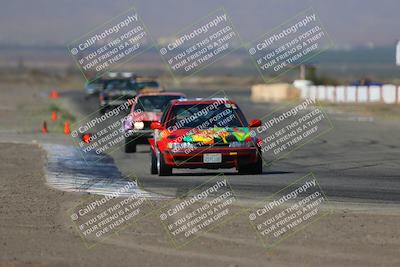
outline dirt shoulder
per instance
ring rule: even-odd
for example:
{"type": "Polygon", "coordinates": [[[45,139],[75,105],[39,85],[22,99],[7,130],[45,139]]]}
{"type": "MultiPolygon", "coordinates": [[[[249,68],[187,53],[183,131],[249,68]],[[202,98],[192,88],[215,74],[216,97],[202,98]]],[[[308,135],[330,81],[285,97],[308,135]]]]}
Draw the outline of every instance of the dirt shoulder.
{"type": "Polygon", "coordinates": [[[322,102],[322,105],[329,110],[334,111],[338,113],[359,115],[361,116],[379,119],[382,119],[393,122],[393,121],[397,122],[400,118],[400,104],[392,104],[374,103],[357,105],[355,104],[341,104],[322,102]]]}

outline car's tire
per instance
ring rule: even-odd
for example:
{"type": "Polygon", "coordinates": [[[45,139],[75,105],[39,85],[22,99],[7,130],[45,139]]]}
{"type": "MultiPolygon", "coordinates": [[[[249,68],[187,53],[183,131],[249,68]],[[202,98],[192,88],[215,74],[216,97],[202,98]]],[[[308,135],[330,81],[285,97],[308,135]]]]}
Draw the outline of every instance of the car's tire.
{"type": "Polygon", "coordinates": [[[153,151],[155,150],[150,149],[151,159],[150,173],[153,174],[158,174],[157,161],[157,157],[155,152],[153,151]]]}
{"type": "Polygon", "coordinates": [[[135,153],[136,151],[136,144],[137,146],[136,141],[129,137],[126,137],[125,140],[125,153],[135,153]]]}
{"type": "Polygon", "coordinates": [[[239,174],[262,174],[263,172],[263,163],[262,159],[261,152],[258,152],[257,155],[257,160],[255,163],[251,164],[243,165],[239,165],[239,166],[238,170],[239,174]]]}
{"type": "Polygon", "coordinates": [[[169,166],[165,164],[165,161],[163,156],[160,152],[157,158],[157,165],[158,175],[161,176],[168,176],[172,175],[172,167],[169,166]]]}
{"type": "Polygon", "coordinates": [[[238,168],[238,174],[242,174],[241,175],[245,174],[249,174],[249,166],[247,165],[239,165],[238,168]]]}
{"type": "Polygon", "coordinates": [[[99,112],[102,116],[103,115],[106,113],[107,109],[106,107],[102,106],[101,108],[100,106],[99,112]]]}
{"type": "Polygon", "coordinates": [[[262,158],[261,153],[257,153],[257,161],[254,165],[251,171],[251,174],[262,174],[263,172],[263,162],[262,158]]]}

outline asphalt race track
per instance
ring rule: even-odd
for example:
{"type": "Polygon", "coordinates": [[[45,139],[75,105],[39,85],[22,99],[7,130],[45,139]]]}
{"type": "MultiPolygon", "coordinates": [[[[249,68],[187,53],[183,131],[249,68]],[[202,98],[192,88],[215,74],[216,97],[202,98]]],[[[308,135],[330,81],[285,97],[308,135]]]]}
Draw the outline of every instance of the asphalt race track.
{"type": "MultiPolygon", "coordinates": [[[[261,200],[285,187],[297,179],[311,172],[315,175],[329,200],[341,202],[362,203],[400,203],[400,176],[398,172],[398,168],[400,161],[400,140],[398,136],[400,125],[390,121],[382,121],[376,118],[362,117],[330,110],[326,110],[332,120],[334,127],[331,131],[290,154],[287,158],[275,163],[270,168],[264,168],[263,175],[238,175],[234,169],[220,170],[188,169],[174,170],[174,176],[164,177],[150,174],[149,145],[139,145],[137,154],[125,154],[122,146],[111,155],[122,173],[135,173],[139,179],[142,189],[167,196],[178,196],[185,195],[188,191],[221,173],[228,177],[233,190],[243,200],[261,200]]],[[[236,100],[248,119],[259,118],[270,112],[274,106],[266,104],[255,104],[250,101],[247,92],[233,90],[228,94],[231,99],[236,100]]],[[[64,95],[79,113],[86,115],[96,111],[98,107],[96,97],[85,101],[83,93],[72,91],[64,95]]],[[[193,90],[183,90],[189,97],[206,97],[211,95],[216,91],[193,90]]]]}

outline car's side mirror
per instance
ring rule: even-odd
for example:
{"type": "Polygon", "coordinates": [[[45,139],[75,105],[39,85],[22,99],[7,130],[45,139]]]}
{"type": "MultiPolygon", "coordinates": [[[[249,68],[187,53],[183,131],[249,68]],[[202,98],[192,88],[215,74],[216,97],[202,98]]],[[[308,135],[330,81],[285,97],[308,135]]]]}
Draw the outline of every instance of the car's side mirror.
{"type": "Polygon", "coordinates": [[[252,119],[249,124],[249,127],[252,128],[261,126],[261,120],[257,119],[252,119]]]}
{"type": "Polygon", "coordinates": [[[150,124],[150,128],[155,130],[155,129],[159,130],[163,130],[163,127],[161,123],[157,121],[154,121],[156,122],[153,122],[150,124]]]}

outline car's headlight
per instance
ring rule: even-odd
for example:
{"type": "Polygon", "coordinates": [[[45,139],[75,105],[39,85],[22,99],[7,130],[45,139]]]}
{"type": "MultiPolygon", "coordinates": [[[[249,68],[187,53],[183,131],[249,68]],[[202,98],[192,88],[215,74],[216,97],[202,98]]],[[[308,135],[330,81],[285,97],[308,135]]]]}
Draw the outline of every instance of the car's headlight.
{"type": "Polygon", "coordinates": [[[231,142],[229,143],[229,147],[236,148],[248,147],[252,147],[253,146],[253,142],[240,142],[234,141],[236,142],[231,142]]]}
{"type": "Polygon", "coordinates": [[[142,121],[138,122],[134,122],[133,127],[134,125],[134,129],[136,129],[140,130],[144,128],[144,122],[140,122],[142,121]]]}
{"type": "Polygon", "coordinates": [[[171,149],[181,149],[196,148],[196,145],[192,143],[187,142],[183,142],[181,143],[168,143],[168,148],[171,149]]]}

